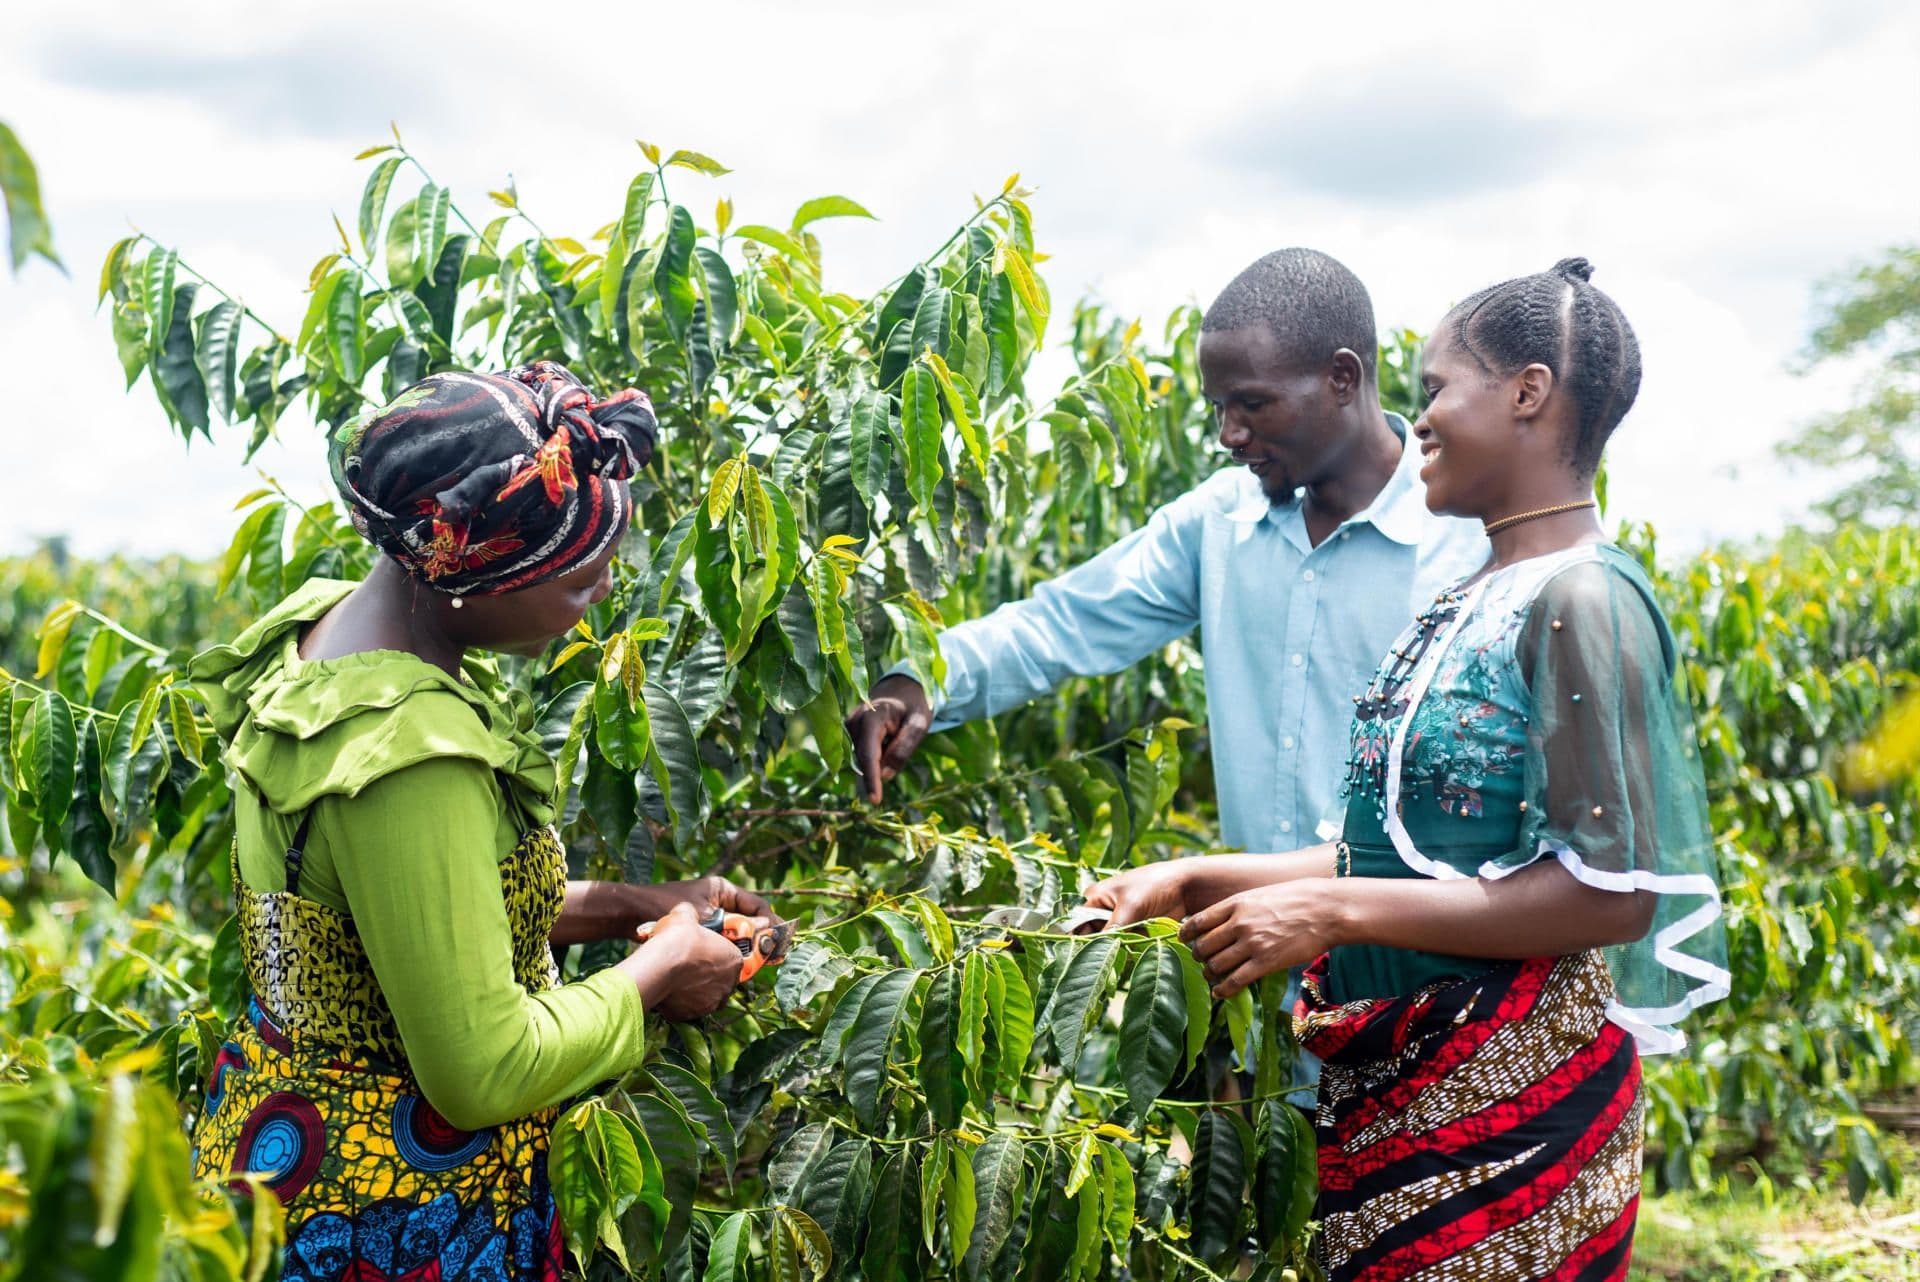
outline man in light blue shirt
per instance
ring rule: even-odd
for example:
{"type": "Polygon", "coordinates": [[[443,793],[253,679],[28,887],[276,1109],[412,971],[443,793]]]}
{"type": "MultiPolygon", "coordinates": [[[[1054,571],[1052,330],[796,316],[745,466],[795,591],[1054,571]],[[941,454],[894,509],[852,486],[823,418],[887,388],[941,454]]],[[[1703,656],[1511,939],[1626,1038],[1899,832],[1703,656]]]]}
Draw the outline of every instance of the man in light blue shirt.
{"type": "Polygon", "coordinates": [[[1037,587],[1031,596],[941,633],[946,688],[935,700],[905,671],[886,675],[848,720],[857,761],[874,802],[928,732],[1015,707],[1070,678],[1118,672],[1199,625],[1222,840],[1248,851],[1289,851],[1338,835],[1353,702],[1400,631],[1439,591],[1483,564],[1488,548],[1477,524],[1433,515],[1425,508],[1418,445],[1404,420],[1381,410],[1376,379],[1377,331],[1367,290],[1342,264],[1314,250],[1288,249],[1261,258],[1232,281],[1204,316],[1199,352],[1205,394],[1217,413],[1220,441],[1239,466],[1222,470],[1155,513],[1149,522],[1091,560],[1037,587]]]}
{"type": "Polygon", "coordinates": [[[1237,277],[1207,311],[1199,350],[1204,388],[1219,417],[1221,442],[1243,466],[1224,469],[1155,513],[1149,522],[1091,560],[1037,587],[1031,597],[945,631],[939,640],[947,668],[944,696],[932,697],[907,673],[888,674],[848,721],[858,761],[874,801],[928,732],[1004,711],[1048,692],[1070,677],[1115,673],[1200,626],[1222,840],[1239,849],[1285,851],[1326,839],[1322,824],[1339,820],[1352,703],[1401,629],[1445,586],[1477,569],[1488,553],[1477,524],[1432,515],[1425,508],[1417,445],[1404,420],[1380,409],[1374,371],[1376,344],[1371,304],[1358,279],[1326,255],[1295,249],[1268,255],[1237,277]]]}

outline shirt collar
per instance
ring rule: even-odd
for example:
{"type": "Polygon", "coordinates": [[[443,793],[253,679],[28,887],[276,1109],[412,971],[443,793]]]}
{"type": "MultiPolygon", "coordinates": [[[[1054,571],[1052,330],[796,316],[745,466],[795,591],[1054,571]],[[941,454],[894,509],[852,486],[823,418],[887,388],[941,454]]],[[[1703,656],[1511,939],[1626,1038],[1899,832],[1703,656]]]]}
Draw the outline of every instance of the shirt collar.
{"type": "MultiPolygon", "coordinates": [[[[1427,514],[1423,486],[1417,477],[1420,464],[1419,445],[1404,417],[1387,411],[1385,420],[1403,442],[1401,462],[1372,502],[1344,524],[1370,523],[1393,542],[1417,546],[1427,514]]],[[[1243,468],[1240,472],[1240,493],[1234,506],[1226,512],[1227,520],[1253,524],[1293,513],[1299,506],[1299,498],[1284,504],[1273,504],[1251,472],[1243,468]]]]}
{"type": "Polygon", "coordinates": [[[1424,486],[1418,474],[1421,463],[1419,441],[1412,433],[1406,419],[1389,411],[1386,416],[1389,425],[1403,441],[1402,458],[1395,471],[1371,504],[1351,518],[1351,523],[1369,522],[1391,541],[1410,546],[1417,545],[1429,515],[1425,500],[1424,486]]]}

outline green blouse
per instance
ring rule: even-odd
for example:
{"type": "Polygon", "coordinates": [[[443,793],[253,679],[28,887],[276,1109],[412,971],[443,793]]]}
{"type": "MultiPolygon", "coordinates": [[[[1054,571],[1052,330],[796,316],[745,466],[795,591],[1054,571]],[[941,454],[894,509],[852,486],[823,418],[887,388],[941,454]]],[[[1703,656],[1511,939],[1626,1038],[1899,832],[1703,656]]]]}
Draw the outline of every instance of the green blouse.
{"type": "MultiPolygon", "coordinates": [[[[1496,569],[1469,588],[1446,592],[1405,630],[1354,704],[1343,874],[1365,878],[1499,879],[1542,859],[1554,859],[1583,885],[1615,892],[1653,892],[1653,925],[1645,938],[1604,950],[1614,990],[1607,1017],[1634,1034],[1642,1054],[1677,1051],[1686,1041],[1677,1025],[1693,1008],[1726,997],[1730,986],[1713,836],[1678,647],[1638,563],[1616,547],[1595,543],[1496,569]]],[[[1328,995],[1334,1002],[1405,996],[1426,986],[1476,975],[1494,964],[1484,959],[1362,944],[1334,948],[1328,961],[1328,995]]]]}
{"type": "Polygon", "coordinates": [[[636,985],[612,968],[545,992],[530,993],[516,981],[499,865],[527,831],[554,818],[555,767],[531,734],[532,706],[481,660],[469,659],[459,679],[409,653],[379,650],[308,662],[296,651],[301,631],[352,591],[352,583],[316,580],[303,586],[240,636],[195,658],[189,673],[208,700],[233,775],[239,875],[256,891],[285,890],[285,854],[304,815],[312,814],[298,894],[352,917],[422,1093],[451,1124],[471,1131],[532,1113],[639,1065],[644,1051],[643,1007],[636,985]]]}

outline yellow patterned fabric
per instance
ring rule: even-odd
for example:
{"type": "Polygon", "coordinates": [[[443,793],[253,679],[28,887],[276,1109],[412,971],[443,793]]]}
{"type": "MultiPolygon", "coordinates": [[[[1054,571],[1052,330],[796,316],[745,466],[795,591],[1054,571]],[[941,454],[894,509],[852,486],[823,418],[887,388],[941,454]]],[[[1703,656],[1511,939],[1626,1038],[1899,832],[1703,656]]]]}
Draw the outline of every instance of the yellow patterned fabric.
{"type": "MultiPolygon", "coordinates": [[[[288,1209],[289,1236],[282,1276],[295,1282],[428,1278],[502,1282],[559,1278],[562,1239],[546,1174],[546,1148],[556,1106],[477,1132],[457,1129],[430,1106],[408,1070],[398,1034],[350,917],[294,893],[254,891],[236,876],[245,965],[255,996],[235,1037],[220,1051],[195,1136],[195,1176],[209,1179],[245,1170],[263,1175],[288,1209]]],[[[550,828],[532,830],[498,867],[512,935],[515,978],[530,993],[553,989],[559,978],[547,939],[565,895],[563,851],[550,828]]]]}

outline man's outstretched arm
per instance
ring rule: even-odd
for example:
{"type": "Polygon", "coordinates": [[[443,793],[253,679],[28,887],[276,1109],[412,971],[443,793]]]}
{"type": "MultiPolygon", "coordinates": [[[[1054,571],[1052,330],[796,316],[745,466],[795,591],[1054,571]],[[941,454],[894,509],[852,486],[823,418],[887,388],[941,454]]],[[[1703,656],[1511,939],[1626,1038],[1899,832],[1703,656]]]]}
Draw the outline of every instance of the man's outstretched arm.
{"type": "Polygon", "coordinates": [[[914,675],[899,670],[882,678],[846,720],[868,800],[879,803],[885,783],[903,768],[928,732],[1009,709],[1049,692],[1070,677],[1100,675],[1126,668],[1197,625],[1200,607],[1200,547],[1206,499],[1202,486],[1163,507],[1142,527],[1085,563],[1038,586],[1029,598],[1003,605],[987,616],[946,629],[938,638],[947,667],[944,693],[937,703],[914,675]]]}

